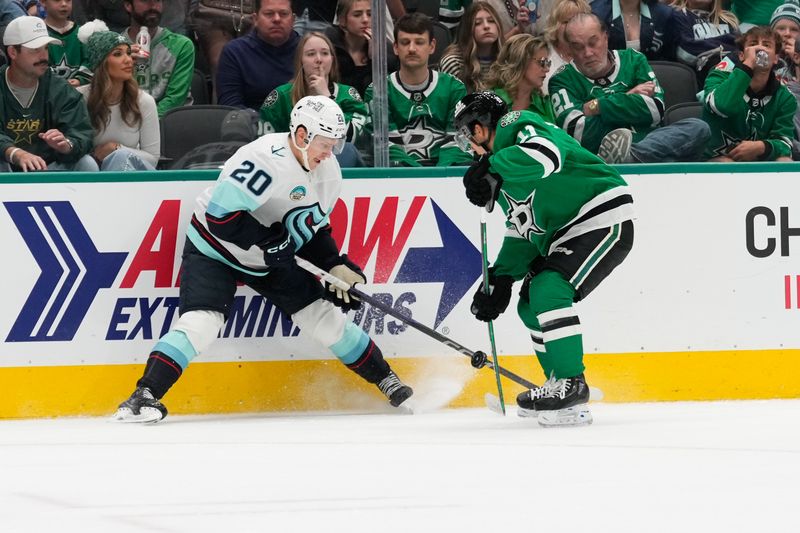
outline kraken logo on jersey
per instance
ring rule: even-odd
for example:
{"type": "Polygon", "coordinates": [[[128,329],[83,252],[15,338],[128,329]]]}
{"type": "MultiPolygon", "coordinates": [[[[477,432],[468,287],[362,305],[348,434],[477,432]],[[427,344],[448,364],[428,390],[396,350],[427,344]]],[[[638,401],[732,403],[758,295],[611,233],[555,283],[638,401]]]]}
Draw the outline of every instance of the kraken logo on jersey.
{"type": "Polygon", "coordinates": [[[519,235],[530,241],[533,235],[542,235],[546,232],[536,222],[532,207],[536,190],[532,191],[530,195],[523,201],[517,201],[505,192],[501,191],[509,207],[505,214],[507,218],[519,235]]]}
{"type": "Polygon", "coordinates": [[[312,238],[315,232],[314,227],[319,225],[325,219],[326,215],[322,210],[318,202],[312,205],[300,207],[288,211],[284,217],[283,222],[291,236],[297,250],[298,250],[312,238]]]}

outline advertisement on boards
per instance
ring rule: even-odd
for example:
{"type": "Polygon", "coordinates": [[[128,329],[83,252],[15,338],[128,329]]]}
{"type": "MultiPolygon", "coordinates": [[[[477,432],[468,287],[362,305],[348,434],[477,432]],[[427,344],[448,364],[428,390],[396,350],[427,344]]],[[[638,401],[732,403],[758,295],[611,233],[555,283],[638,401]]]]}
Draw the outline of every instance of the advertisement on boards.
{"type": "MultiPolygon", "coordinates": [[[[796,173],[625,175],[634,192],[637,215],[635,245],[628,259],[579,307],[586,353],[623,353],[710,350],[800,348],[800,298],[800,208],[796,173]]],[[[177,317],[180,256],[186,228],[197,197],[211,182],[197,181],[3,184],[0,211],[0,242],[4,242],[4,304],[0,310],[0,366],[99,364],[126,364],[142,360],[177,317]]],[[[481,276],[478,210],[466,202],[459,178],[402,178],[394,179],[347,179],[331,219],[337,244],[368,274],[366,290],[388,305],[474,349],[488,349],[486,326],[472,318],[468,308],[481,276]]],[[[251,361],[331,358],[328,352],[305,338],[284,314],[247,287],[240,287],[229,321],[200,361],[251,361]]],[[[364,306],[349,316],[376,340],[388,356],[413,357],[448,353],[448,349],[376,309],[364,306]]],[[[530,339],[515,313],[516,297],[497,323],[498,348],[502,354],[530,354],[530,339]]],[[[489,216],[489,254],[492,259],[502,242],[503,216],[498,211],[489,216]]]]}

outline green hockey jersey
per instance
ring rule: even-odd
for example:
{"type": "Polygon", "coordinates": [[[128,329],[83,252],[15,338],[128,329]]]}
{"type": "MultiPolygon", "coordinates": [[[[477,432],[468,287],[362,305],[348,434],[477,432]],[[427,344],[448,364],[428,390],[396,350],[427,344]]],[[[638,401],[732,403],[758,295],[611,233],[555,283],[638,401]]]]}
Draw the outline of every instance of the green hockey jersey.
{"type": "Polygon", "coordinates": [[[73,24],[72,28],[63,33],[59,32],[51,27],[47,26],[49,36],[60,40],[62,45],[52,44],[48,45],[50,67],[57,76],[66,79],[77,79],[82,84],[88,83],[92,77],[93,73],[86,65],[86,55],[85,46],[79,41],[78,36],[79,24],[73,24]]]}
{"type": "MultiPolygon", "coordinates": [[[[431,166],[468,165],[472,159],[457,147],[454,141],[454,127],[453,123],[455,104],[467,94],[464,84],[449,74],[429,70],[428,84],[420,90],[413,90],[404,86],[397,72],[390,74],[387,81],[389,150],[390,160],[393,165],[412,166],[431,166]]],[[[372,84],[367,88],[365,99],[369,105],[372,100],[372,84]]]]}
{"type": "Polygon", "coordinates": [[[527,111],[513,111],[502,118],[496,130],[490,162],[492,171],[504,178],[497,203],[506,216],[507,232],[495,264],[496,273],[510,275],[519,281],[528,271],[532,260],[538,256],[547,256],[565,241],[594,230],[610,226],[633,218],[632,196],[626,183],[616,170],[583,148],[561,129],[543,120],[538,114],[527,111]]]}
{"type": "Polygon", "coordinates": [[[634,141],[640,140],[661,123],[664,112],[664,93],[653,71],[644,55],[632,49],[610,51],[615,66],[607,77],[592,79],[585,76],[577,70],[573,64],[566,64],[550,79],[549,88],[557,123],[588,150],[596,154],[601,141],[606,134],[615,128],[626,127],[634,130],[634,141]],[[655,82],[656,88],[653,97],[636,94],[625,94],[634,87],[649,80],[655,82]],[[588,117],[583,114],[583,104],[596,98],[599,104],[600,114],[588,117]]]}
{"type": "Polygon", "coordinates": [[[748,68],[729,55],[710,72],[705,82],[704,93],[703,119],[711,126],[711,138],[706,146],[705,157],[710,158],[725,155],[742,140],[758,140],[766,142],[767,148],[760,160],[775,160],[778,156],[791,156],[792,140],[794,134],[793,119],[797,106],[797,102],[793,95],[771,74],[766,87],[761,93],[756,94],[749,88],[752,78],[748,68]]]}
{"type": "MultiPolygon", "coordinates": [[[[347,142],[354,142],[362,136],[368,117],[367,107],[356,89],[348,85],[333,83],[332,97],[342,110],[348,125],[347,142]]],[[[286,83],[271,91],[265,100],[260,110],[260,116],[264,124],[265,132],[289,132],[290,115],[293,107],[291,91],[293,87],[293,83],[286,83]]]]}

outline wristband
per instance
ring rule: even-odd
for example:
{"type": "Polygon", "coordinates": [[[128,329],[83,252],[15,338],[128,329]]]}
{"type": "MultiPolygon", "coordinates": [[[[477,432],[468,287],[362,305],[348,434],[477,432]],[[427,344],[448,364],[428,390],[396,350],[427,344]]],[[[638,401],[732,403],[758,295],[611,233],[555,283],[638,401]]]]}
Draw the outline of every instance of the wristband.
{"type": "Polygon", "coordinates": [[[16,147],[12,149],[7,158],[7,161],[11,164],[13,165],[14,164],[14,160],[13,159],[16,152],[20,150],[20,148],[16,147]]]}

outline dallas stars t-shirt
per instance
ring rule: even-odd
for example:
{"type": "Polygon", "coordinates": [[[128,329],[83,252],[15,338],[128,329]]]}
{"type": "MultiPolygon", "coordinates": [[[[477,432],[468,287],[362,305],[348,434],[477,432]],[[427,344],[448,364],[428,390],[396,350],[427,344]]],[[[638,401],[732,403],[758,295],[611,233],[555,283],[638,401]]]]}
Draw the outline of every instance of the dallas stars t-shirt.
{"type": "Polygon", "coordinates": [[[47,25],[49,36],[60,40],[64,45],[48,44],[49,62],[51,68],[57,76],[66,79],[78,79],[83,85],[91,80],[93,73],[85,64],[87,58],[85,47],[78,39],[78,31],[80,27],[77,23],[63,34],[47,25]]]}
{"type": "Polygon", "coordinates": [[[561,243],[582,234],[633,218],[632,197],[626,183],[615,168],[605,164],[601,159],[584,149],[571,137],[558,127],[543,120],[538,114],[527,111],[514,111],[504,116],[498,126],[493,146],[494,154],[490,157],[491,169],[503,178],[498,204],[507,217],[507,233],[495,264],[496,272],[520,279],[527,273],[531,260],[539,255],[545,256],[561,243]]]}
{"type": "MultiPolygon", "coordinates": [[[[420,90],[413,90],[403,86],[397,71],[388,76],[388,125],[390,146],[389,151],[391,164],[409,166],[431,166],[468,165],[472,158],[459,149],[454,141],[454,129],[453,120],[456,103],[467,94],[463,83],[451,75],[429,69],[428,83],[420,90]]],[[[371,108],[373,89],[371,84],[367,89],[365,99],[371,108]]]]}
{"type": "Polygon", "coordinates": [[[704,90],[703,120],[711,126],[711,137],[706,146],[705,157],[710,158],[725,155],[742,140],[762,140],[769,146],[761,160],[774,160],[778,157],[791,155],[792,140],[794,134],[793,117],[797,107],[797,101],[788,90],[771,73],[769,82],[761,93],[756,94],[749,88],[752,78],[748,68],[744,67],[732,56],[727,56],[707,77],[704,90]]]}

